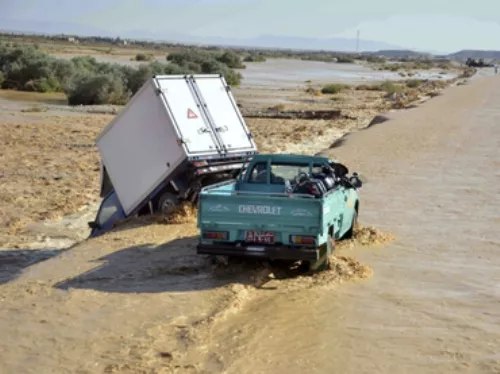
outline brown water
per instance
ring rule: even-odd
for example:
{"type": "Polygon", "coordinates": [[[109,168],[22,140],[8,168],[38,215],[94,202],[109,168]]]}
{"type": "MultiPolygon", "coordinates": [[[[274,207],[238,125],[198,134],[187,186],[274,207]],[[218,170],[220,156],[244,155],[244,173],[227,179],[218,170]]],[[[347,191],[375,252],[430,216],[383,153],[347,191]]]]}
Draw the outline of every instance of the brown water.
{"type": "Polygon", "coordinates": [[[374,276],[365,281],[324,289],[283,293],[260,298],[221,329],[221,342],[235,335],[236,344],[231,347],[238,353],[226,372],[233,373],[305,373],[450,373],[455,372],[500,373],[500,209],[500,78],[481,78],[474,85],[451,88],[445,95],[427,103],[421,108],[395,114],[392,121],[351,136],[343,148],[335,150],[335,155],[357,170],[365,173],[370,180],[361,193],[361,220],[396,233],[397,240],[383,249],[353,251],[352,255],[373,267],[374,276]]]}
{"type": "MultiPolygon", "coordinates": [[[[369,181],[361,192],[361,222],[395,234],[396,240],[385,246],[344,248],[339,255],[353,257],[374,270],[371,277],[342,283],[332,272],[315,278],[274,279],[264,284],[266,270],[240,265],[219,273],[194,252],[197,231],[193,223],[128,228],[78,245],[58,254],[51,251],[11,252],[0,255],[0,373],[265,373],[500,373],[500,198],[500,107],[500,78],[480,77],[471,85],[454,87],[419,108],[391,114],[392,120],[349,136],[345,145],[332,151],[352,169],[363,173],[369,181]]],[[[350,267],[340,262],[346,272],[350,267]]]]}

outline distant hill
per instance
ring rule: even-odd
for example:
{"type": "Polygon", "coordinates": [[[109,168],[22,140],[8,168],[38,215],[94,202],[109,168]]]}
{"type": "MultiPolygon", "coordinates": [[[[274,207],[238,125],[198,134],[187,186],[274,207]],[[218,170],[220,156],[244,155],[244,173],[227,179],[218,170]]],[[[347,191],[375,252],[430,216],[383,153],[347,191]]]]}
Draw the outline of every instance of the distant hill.
{"type": "MultiPolygon", "coordinates": [[[[356,52],[356,39],[344,38],[315,38],[292,36],[263,35],[256,38],[248,39],[225,38],[220,37],[210,38],[192,37],[199,43],[223,45],[228,46],[249,47],[273,48],[303,50],[320,50],[342,52],[356,52]]],[[[360,50],[371,51],[388,48],[399,48],[388,43],[366,40],[359,40],[360,50]]]]}
{"type": "MultiPolygon", "coordinates": [[[[258,48],[311,51],[350,52],[355,52],[357,43],[356,38],[319,38],[292,36],[264,35],[254,38],[241,39],[228,37],[206,37],[167,31],[160,33],[155,33],[145,30],[132,30],[122,33],[115,33],[110,31],[70,22],[52,22],[32,20],[19,20],[0,18],[0,32],[11,32],[49,35],[64,34],[78,36],[120,37],[124,39],[130,39],[154,41],[165,41],[184,44],[227,47],[258,48]]],[[[390,58],[419,57],[434,57],[447,58],[460,61],[465,61],[469,58],[489,60],[500,60],[500,51],[464,50],[447,55],[434,55],[430,53],[410,50],[397,46],[382,42],[367,40],[359,40],[359,46],[363,54],[374,54],[390,58]]]]}
{"type": "MultiPolygon", "coordinates": [[[[145,30],[129,30],[120,34],[75,23],[65,22],[50,22],[31,20],[16,20],[0,18],[0,31],[7,32],[29,33],[50,35],[55,34],[66,34],[78,36],[118,37],[128,39],[175,42],[189,44],[215,45],[250,48],[254,47],[278,49],[313,50],[319,50],[345,52],[356,52],[356,38],[319,38],[292,36],[262,35],[258,37],[242,39],[227,37],[206,37],[167,31],[160,33],[156,33],[145,30]]],[[[359,40],[360,49],[366,51],[374,51],[382,49],[399,49],[401,47],[382,42],[367,40],[359,40]]]]}
{"type": "Polygon", "coordinates": [[[466,61],[468,58],[477,59],[484,59],[485,61],[490,60],[500,60],[500,51],[488,50],[461,50],[461,51],[448,55],[449,58],[451,58],[462,61],[466,61]]]}
{"type": "Polygon", "coordinates": [[[402,49],[392,49],[390,50],[380,50],[376,52],[373,53],[380,56],[382,56],[391,58],[404,57],[408,57],[412,58],[419,57],[428,57],[432,56],[432,54],[424,52],[415,51],[402,49]]]}

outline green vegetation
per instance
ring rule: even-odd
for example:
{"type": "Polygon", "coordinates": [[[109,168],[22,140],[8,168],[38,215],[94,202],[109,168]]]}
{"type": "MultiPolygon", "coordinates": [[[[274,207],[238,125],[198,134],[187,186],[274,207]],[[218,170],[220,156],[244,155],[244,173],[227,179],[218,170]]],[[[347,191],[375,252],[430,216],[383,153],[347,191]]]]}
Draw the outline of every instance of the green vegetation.
{"type": "Polygon", "coordinates": [[[380,84],[381,91],[385,91],[388,95],[401,92],[403,90],[402,86],[394,83],[388,80],[380,84]]]}
{"type": "Polygon", "coordinates": [[[350,87],[349,85],[343,84],[331,84],[324,86],[321,91],[324,94],[337,94],[350,87]]]}
{"type": "Polygon", "coordinates": [[[416,79],[412,79],[407,81],[406,82],[406,86],[409,88],[418,88],[421,84],[425,82],[425,80],[416,79]]]}
{"type": "Polygon", "coordinates": [[[443,70],[448,70],[452,68],[451,63],[447,62],[440,62],[434,61],[430,59],[416,59],[418,60],[409,61],[388,63],[384,63],[378,66],[378,70],[385,70],[395,72],[403,70],[405,71],[416,70],[427,70],[431,69],[436,68],[443,70]]]}
{"type": "Polygon", "coordinates": [[[230,85],[238,85],[242,79],[241,75],[232,69],[243,66],[238,55],[233,52],[216,53],[196,50],[169,55],[170,63],[161,63],[157,61],[142,64],[137,68],[115,64],[98,62],[94,57],[88,56],[73,57],[70,61],[54,58],[32,46],[23,48],[0,45],[0,87],[6,89],[40,92],[65,92],[69,105],[76,105],[125,104],[147,79],[154,75],[209,73],[223,74],[230,85]]]}
{"type": "Polygon", "coordinates": [[[364,84],[356,86],[355,90],[374,91],[382,91],[390,94],[403,91],[403,88],[402,86],[393,82],[389,80],[387,80],[383,82],[382,83],[369,85],[364,84]]]}
{"type": "Polygon", "coordinates": [[[224,65],[228,68],[235,69],[243,69],[246,67],[241,63],[241,59],[239,55],[232,51],[227,51],[221,54],[221,53],[199,49],[188,49],[180,52],[171,53],[167,56],[167,60],[181,66],[188,67],[193,70],[203,70],[203,66],[209,66],[224,65]]]}
{"type": "Polygon", "coordinates": [[[321,96],[322,94],[322,92],[314,88],[315,87],[308,86],[305,90],[305,92],[314,96],[321,96]]]}
{"type": "Polygon", "coordinates": [[[358,58],[361,60],[362,60],[366,61],[370,63],[377,63],[377,64],[381,63],[385,63],[387,62],[387,58],[380,56],[374,55],[368,54],[370,55],[363,55],[358,58]]]}
{"type": "Polygon", "coordinates": [[[263,55],[259,54],[251,54],[247,56],[246,56],[243,61],[246,62],[265,62],[266,60],[266,59],[263,55]]]}
{"type": "MultiPolygon", "coordinates": [[[[364,84],[356,87],[356,90],[373,91],[383,91],[389,94],[401,92],[407,89],[416,89],[420,87],[423,83],[429,82],[428,80],[416,79],[411,79],[401,82],[402,83],[397,83],[387,80],[382,83],[378,84],[368,85],[364,84]]],[[[433,84],[439,84],[434,82],[433,84]]]]}
{"type": "Polygon", "coordinates": [[[340,96],[333,96],[329,99],[332,101],[344,101],[345,99],[344,97],[340,96]]]}
{"type": "Polygon", "coordinates": [[[352,57],[348,56],[341,56],[337,57],[337,63],[354,63],[355,61],[356,60],[352,57]]]}
{"type": "Polygon", "coordinates": [[[141,53],[137,53],[135,57],[135,61],[150,61],[154,59],[154,56],[150,54],[141,53]]]}

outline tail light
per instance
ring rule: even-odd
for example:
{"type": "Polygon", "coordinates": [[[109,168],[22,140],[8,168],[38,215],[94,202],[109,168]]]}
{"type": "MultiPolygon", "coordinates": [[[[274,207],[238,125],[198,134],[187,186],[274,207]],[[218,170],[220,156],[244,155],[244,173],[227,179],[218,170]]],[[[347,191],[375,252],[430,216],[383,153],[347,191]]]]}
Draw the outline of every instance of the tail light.
{"type": "Polygon", "coordinates": [[[204,239],[215,240],[227,240],[228,236],[228,232],[212,231],[208,232],[203,232],[203,234],[202,235],[204,239]]]}
{"type": "Polygon", "coordinates": [[[316,242],[316,237],[312,236],[292,235],[290,237],[290,242],[294,244],[309,245],[314,245],[316,242]]]}
{"type": "Polygon", "coordinates": [[[200,167],[208,165],[207,161],[196,161],[192,163],[195,167],[200,167]]]}

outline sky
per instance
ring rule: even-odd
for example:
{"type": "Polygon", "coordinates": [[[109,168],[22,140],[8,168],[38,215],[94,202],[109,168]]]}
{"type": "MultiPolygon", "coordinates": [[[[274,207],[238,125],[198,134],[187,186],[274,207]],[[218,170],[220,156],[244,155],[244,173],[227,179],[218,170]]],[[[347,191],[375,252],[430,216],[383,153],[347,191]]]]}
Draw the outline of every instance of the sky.
{"type": "Polygon", "coordinates": [[[448,53],[464,49],[500,49],[500,0],[420,0],[416,1],[404,0],[180,0],[0,0],[0,30],[2,19],[28,21],[71,22],[119,34],[133,30],[140,30],[164,36],[182,34],[210,37],[254,38],[263,35],[295,36],[320,38],[335,37],[355,38],[358,29],[361,39],[373,40],[418,50],[448,53]]]}

